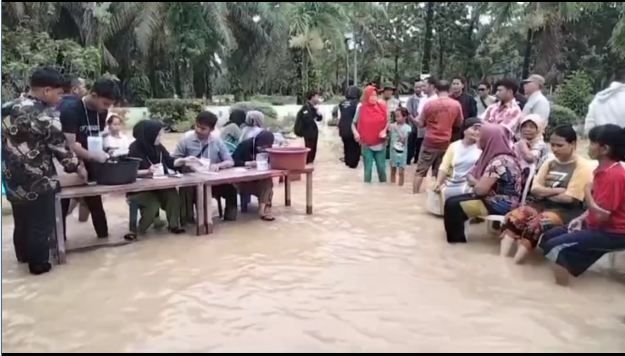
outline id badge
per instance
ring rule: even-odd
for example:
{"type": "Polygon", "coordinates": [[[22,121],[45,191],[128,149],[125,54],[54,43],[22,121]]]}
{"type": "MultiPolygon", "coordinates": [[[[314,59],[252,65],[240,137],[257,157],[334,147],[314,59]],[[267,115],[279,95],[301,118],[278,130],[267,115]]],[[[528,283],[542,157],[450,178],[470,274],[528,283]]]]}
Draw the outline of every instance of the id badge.
{"type": "Polygon", "coordinates": [[[103,148],[103,140],[101,136],[90,136],[87,139],[88,152],[93,152],[104,151],[103,148]]]}

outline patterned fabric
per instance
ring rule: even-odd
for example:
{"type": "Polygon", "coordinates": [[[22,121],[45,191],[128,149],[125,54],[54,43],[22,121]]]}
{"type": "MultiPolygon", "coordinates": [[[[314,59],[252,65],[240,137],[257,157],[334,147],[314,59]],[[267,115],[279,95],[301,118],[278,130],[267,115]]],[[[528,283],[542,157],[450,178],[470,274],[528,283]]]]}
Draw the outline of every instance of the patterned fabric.
{"type": "Polygon", "coordinates": [[[2,176],[7,189],[7,198],[11,201],[34,201],[42,194],[57,191],[60,187],[56,175],[56,171],[52,159],[56,158],[68,173],[75,172],[79,163],[78,159],[68,147],[62,130],[58,112],[55,108],[47,106],[44,102],[30,96],[26,96],[3,105],[2,110],[2,176]]]}
{"type": "Polygon", "coordinates": [[[564,225],[565,221],[560,215],[558,211],[546,211],[540,212],[540,209],[529,206],[523,206],[513,210],[506,215],[506,221],[501,236],[509,236],[517,240],[528,249],[532,249],[536,247],[543,233],[555,227],[564,225]]]}
{"type": "Polygon", "coordinates": [[[519,128],[519,124],[522,116],[522,111],[518,104],[513,100],[505,104],[496,103],[489,106],[484,113],[484,121],[489,123],[500,124],[506,127],[514,134],[516,134],[519,128]]]}
{"type": "Polygon", "coordinates": [[[485,170],[484,175],[491,178],[496,178],[497,180],[490,193],[485,200],[491,209],[500,214],[505,214],[518,205],[520,198],[523,183],[522,174],[520,167],[516,160],[512,156],[506,155],[498,155],[488,165],[485,170]]]}

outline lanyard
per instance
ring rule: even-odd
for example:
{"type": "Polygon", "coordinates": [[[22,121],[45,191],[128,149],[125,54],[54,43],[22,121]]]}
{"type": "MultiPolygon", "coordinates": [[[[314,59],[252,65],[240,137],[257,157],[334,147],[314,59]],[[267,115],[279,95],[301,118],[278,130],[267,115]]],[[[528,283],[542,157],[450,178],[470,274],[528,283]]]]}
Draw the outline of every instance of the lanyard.
{"type": "MultiPolygon", "coordinates": [[[[88,111],[84,98],[81,99],[85,115],[89,129],[89,136],[91,136],[91,126],[88,111]]],[[[98,136],[100,136],[101,132],[100,131],[100,124],[99,115],[96,111],[96,116],[98,136]]]]}

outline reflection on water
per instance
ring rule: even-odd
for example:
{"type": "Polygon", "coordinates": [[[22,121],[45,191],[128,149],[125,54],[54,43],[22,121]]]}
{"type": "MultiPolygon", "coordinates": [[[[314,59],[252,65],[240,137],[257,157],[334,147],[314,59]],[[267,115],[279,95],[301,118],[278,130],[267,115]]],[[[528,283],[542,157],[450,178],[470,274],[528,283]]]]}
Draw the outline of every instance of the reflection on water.
{"type": "MultiPolygon", "coordinates": [[[[67,265],[56,267],[51,274],[33,278],[15,262],[11,242],[12,224],[6,218],[3,225],[2,326],[3,351],[309,351],[434,351],[561,351],[625,351],[625,284],[603,272],[592,273],[576,281],[571,288],[556,287],[546,266],[539,259],[521,268],[499,258],[495,241],[484,236],[482,226],[474,227],[473,243],[463,246],[448,246],[444,241],[441,221],[423,211],[423,198],[409,194],[410,184],[403,188],[377,184],[366,186],[361,183],[361,173],[340,166],[337,153],[329,153],[331,145],[324,144],[315,180],[315,216],[304,215],[304,183],[300,181],[293,186],[294,207],[282,207],[282,189],[276,189],[276,223],[257,222],[252,213],[235,224],[220,224],[211,238],[157,234],[131,245],[70,254],[67,265]]],[[[112,234],[123,234],[127,221],[127,211],[122,197],[106,197],[105,202],[112,234]]],[[[79,224],[74,216],[69,219],[70,245],[93,242],[91,224],[79,224]]]]}

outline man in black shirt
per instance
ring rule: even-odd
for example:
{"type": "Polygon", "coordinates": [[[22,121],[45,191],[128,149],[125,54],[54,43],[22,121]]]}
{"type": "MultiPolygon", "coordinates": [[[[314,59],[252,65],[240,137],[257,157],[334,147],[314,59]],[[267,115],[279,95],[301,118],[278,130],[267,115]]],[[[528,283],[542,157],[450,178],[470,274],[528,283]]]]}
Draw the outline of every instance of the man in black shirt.
{"type": "MultiPolygon", "coordinates": [[[[81,160],[85,161],[90,181],[95,180],[93,162],[105,162],[109,157],[102,149],[88,150],[90,144],[95,147],[103,145],[101,134],[104,130],[109,109],[119,97],[119,90],[114,80],[102,78],[96,81],[88,94],[80,100],[76,100],[66,103],[61,110],[61,121],[63,131],[71,148],[81,160]]],[[[106,217],[100,195],[84,199],[91,213],[94,227],[99,238],[108,238],[108,230],[106,217]]],[[[65,216],[69,207],[69,199],[65,199],[62,203],[65,216]]]]}
{"type": "Polygon", "coordinates": [[[452,79],[451,86],[450,97],[456,100],[461,104],[463,116],[463,120],[466,120],[468,118],[477,117],[477,103],[472,96],[468,95],[464,92],[465,84],[465,79],[459,76],[457,76],[452,79]]]}
{"type": "Polygon", "coordinates": [[[351,168],[357,168],[361,153],[361,149],[359,143],[355,141],[352,130],[352,127],[357,108],[360,101],[361,91],[357,86],[350,86],[347,90],[346,95],[346,99],[341,102],[338,107],[338,113],[340,113],[340,118],[338,124],[339,134],[343,142],[344,148],[344,163],[351,168]]]}
{"type": "Polygon", "coordinates": [[[321,121],[323,117],[318,111],[316,107],[320,102],[320,94],[316,91],[312,91],[307,94],[307,101],[299,111],[298,110],[294,127],[294,133],[298,136],[304,138],[306,147],[310,149],[307,156],[307,163],[311,163],[314,162],[316,156],[318,137],[318,129],[316,121],[321,121]]]}

